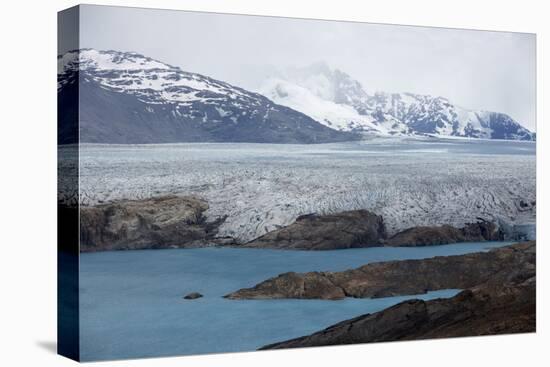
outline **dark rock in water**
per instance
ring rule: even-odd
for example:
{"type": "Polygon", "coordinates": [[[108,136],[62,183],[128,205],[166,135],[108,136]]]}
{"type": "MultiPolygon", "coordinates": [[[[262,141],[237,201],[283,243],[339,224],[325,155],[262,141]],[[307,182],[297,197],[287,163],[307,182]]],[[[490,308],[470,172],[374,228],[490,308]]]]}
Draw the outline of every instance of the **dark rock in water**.
{"type": "Polygon", "coordinates": [[[466,289],[502,276],[522,272],[535,274],[535,242],[528,242],[482,252],[453,256],[443,256],[425,259],[383,262],[368,264],[355,269],[338,272],[285,273],[260,283],[253,287],[241,289],[224,297],[232,299],[279,299],[283,298],[306,299],[323,299],[334,300],[346,297],[363,298],[374,298],[418,294],[441,289],[466,289]]]}
{"type": "Polygon", "coordinates": [[[339,249],[374,246],[379,245],[386,236],[386,232],[382,217],[365,210],[353,210],[334,214],[324,215],[311,214],[298,217],[295,222],[288,226],[268,233],[244,245],[244,247],[290,249],[313,250],[339,249]]]}
{"type": "Polygon", "coordinates": [[[504,234],[495,223],[481,220],[479,222],[466,224],[463,228],[456,228],[448,225],[438,226],[424,226],[414,227],[400,232],[388,239],[385,243],[386,246],[426,246],[446,244],[461,242],[496,241],[500,241],[504,239],[504,234]]]}
{"type": "Polygon", "coordinates": [[[220,222],[207,223],[203,213],[209,208],[205,200],[191,196],[182,197],[174,196],[165,196],[142,200],[127,200],[87,207],[80,207],[80,227],[81,251],[119,250],[161,248],[194,247],[198,244],[202,245],[215,235],[220,222]]]}
{"type": "Polygon", "coordinates": [[[197,299],[203,297],[203,295],[197,292],[193,292],[184,296],[183,298],[187,300],[192,300],[197,299]]]}
{"type": "MultiPolygon", "coordinates": [[[[469,287],[452,298],[426,301],[416,299],[408,300],[376,313],[363,315],[352,319],[343,321],[328,328],[310,335],[265,346],[260,349],[275,349],[377,342],[470,336],[534,332],[536,328],[536,273],[535,269],[536,245],[533,241],[493,250],[481,257],[477,254],[472,254],[479,258],[477,268],[480,274],[485,272],[484,267],[495,262],[502,267],[493,266],[493,273],[488,277],[480,276],[477,285],[469,287]]],[[[466,262],[471,261],[470,256],[450,256],[456,261],[461,258],[466,262]]],[[[424,278],[427,274],[410,273],[410,278],[424,278]]]]}

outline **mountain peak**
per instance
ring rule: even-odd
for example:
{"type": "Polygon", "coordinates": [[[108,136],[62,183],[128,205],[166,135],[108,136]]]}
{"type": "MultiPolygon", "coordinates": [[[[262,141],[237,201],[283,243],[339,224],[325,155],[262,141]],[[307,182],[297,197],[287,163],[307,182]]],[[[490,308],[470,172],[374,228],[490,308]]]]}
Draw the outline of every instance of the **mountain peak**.
{"type": "Polygon", "coordinates": [[[159,61],[135,52],[123,52],[111,50],[102,51],[88,48],[70,51],[61,56],[58,56],[58,73],[67,69],[71,69],[77,66],[81,70],[173,70],[177,70],[178,68],[159,61]]]}
{"type": "MultiPolygon", "coordinates": [[[[481,138],[535,140],[535,135],[508,116],[502,113],[466,109],[452,103],[447,98],[407,93],[393,93],[377,92],[372,95],[367,94],[360,83],[341,70],[330,68],[326,62],[318,62],[305,67],[291,68],[265,81],[258,94],[203,75],[192,73],[135,52],[103,51],[92,49],[82,49],[68,52],[58,57],[58,92],[68,85],[94,86],[135,99],[147,105],[143,107],[149,114],[158,113],[153,106],[170,106],[172,119],[182,118],[198,123],[231,124],[236,127],[242,121],[270,122],[276,113],[281,119],[285,114],[298,130],[302,123],[310,126],[315,137],[302,136],[297,141],[319,142],[356,138],[346,134],[350,132],[363,132],[382,135],[427,135],[481,138]],[[323,128],[313,128],[316,123],[323,128]],[[335,135],[324,128],[335,131],[335,135]]],[[[279,132],[282,140],[289,141],[292,128],[285,133],[279,132]]],[[[146,120],[153,118],[161,118],[157,116],[148,116],[146,120]]]]}
{"type": "Polygon", "coordinates": [[[344,72],[337,69],[332,69],[325,63],[316,63],[307,67],[290,69],[287,73],[282,73],[277,83],[278,93],[273,93],[274,85],[272,81],[267,81],[261,89],[262,93],[279,103],[288,106],[311,116],[318,121],[330,127],[345,131],[361,131],[384,135],[429,135],[480,138],[533,140],[535,135],[505,114],[478,110],[470,110],[454,104],[445,97],[407,93],[390,93],[379,91],[370,96],[359,82],[344,72]]]}

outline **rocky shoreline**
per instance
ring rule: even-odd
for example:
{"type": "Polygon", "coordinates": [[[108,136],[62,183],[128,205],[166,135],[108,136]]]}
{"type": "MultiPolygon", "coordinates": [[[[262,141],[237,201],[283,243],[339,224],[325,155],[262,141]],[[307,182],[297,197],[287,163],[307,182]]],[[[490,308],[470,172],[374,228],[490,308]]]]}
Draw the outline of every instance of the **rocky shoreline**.
{"type": "Polygon", "coordinates": [[[536,332],[536,285],[534,276],[521,282],[514,282],[500,286],[483,285],[470,290],[466,290],[449,299],[438,299],[427,301],[415,299],[406,301],[376,313],[363,315],[331,326],[324,330],[302,337],[265,346],[259,349],[278,349],[379,342],[413,340],[470,336],[491,335],[536,332]]]}
{"type": "Polygon", "coordinates": [[[355,210],[325,215],[313,214],[299,216],[294,222],[285,227],[277,229],[246,243],[238,243],[234,238],[217,236],[219,227],[225,221],[225,217],[208,222],[204,213],[210,207],[204,199],[193,196],[163,196],[154,198],[138,200],[124,200],[92,206],[80,206],[80,232],[81,252],[117,250],[179,248],[217,246],[229,246],[247,248],[259,248],[293,250],[327,250],[384,246],[427,246],[463,242],[496,241],[505,239],[504,233],[497,224],[477,218],[477,222],[467,224],[460,229],[449,225],[412,227],[389,237],[383,218],[367,210],[355,210]]]}
{"type": "MultiPolygon", "coordinates": [[[[451,298],[426,301],[416,299],[408,300],[376,313],[363,315],[331,326],[324,330],[302,337],[265,346],[259,349],[276,349],[406,340],[517,333],[534,332],[536,328],[536,274],[535,267],[536,245],[534,241],[514,245],[490,251],[486,256],[473,255],[480,260],[476,268],[480,274],[472,276],[464,273],[469,278],[468,282],[477,277],[479,282],[451,298]],[[488,278],[484,267],[492,264],[492,273],[488,278]]],[[[472,255],[453,256],[455,261],[470,262],[472,255]]],[[[424,285],[425,273],[410,273],[416,276],[409,278],[420,279],[419,285],[424,285]]],[[[434,261],[421,260],[429,268],[434,261]]],[[[456,273],[458,284],[465,284],[456,273]]],[[[358,282],[365,285],[364,279],[358,282]]],[[[361,291],[358,295],[367,295],[361,291]]]]}
{"type": "Polygon", "coordinates": [[[224,297],[231,299],[314,299],[337,300],[347,297],[360,298],[375,298],[419,294],[442,289],[467,289],[499,277],[534,271],[535,251],[535,242],[526,242],[487,251],[453,256],[440,256],[426,259],[394,261],[367,264],[358,268],[339,272],[331,272],[285,273],[264,281],[251,288],[240,289],[224,297]]]}
{"type": "Polygon", "coordinates": [[[329,250],[351,248],[359,248],[381,246],[425,246],[447,244],[461,242],[496,241],[504,239],[504,234],[495,223],[478,218],[476,223],[468,223],[462,228],[456,228],[450,225],[436,226],[420,226],[407,229],[389,237],[382,217],[366,210],[354,210],[334,214],[324,215],[311,214],[298,217],[295,222],[283,228],[268,233],[241,246],[243,247],[279,249],[310,250],[329,250]]]}
{"type": "Polygon", "coordinates": [[[373,246],[380,243],[380,240],[387,237],[383,218],[366,210],[356,210],[326,215],[309,214],[298,217],[294,223],[280,229],[269,232],[258,238],[243,245],[241,247],[256,248],[308,250],[323,250],[373,246]]]}
{"type": "MultiPolygon", "coordinates": [[[[260,349],[271,349],[446,337],[525,332],[535,331],[536,310],[535,305],[535,269],[536,243],[529,241],[482,252],[453,256],[442,256],[424,259],[371,263],[354,269],[338,272],[285,273],[248,288],[241,289],[223,296],[228,299],[310,299],[339,300],[347,297],[370,298],[410,295],[445,289],[464,289],[453,298],[424,301],[415,299],[406,301],[376,313],[363,315],[337,324],[310,335],[265,346],[260,349]]],[[[288,226],[277,229],[244,244],[239,244],[232,238],[218,236],[218,230],[225,218],[208,223],[205,213],[209,207],[204,199],[193,196],[164,196],[141,200],[125,200],[80,208],[80,252],[220,246],[290,250],[329,250],[381,246],[429,246],[460,242],[504,240],[506,235],[501,226],[481,219],[458,228],[449,225],[413,227],[389,236],[382,217],[366,210],[355,210],[325,215],[313,214],[300,216],[288,226]]],[[[193,292],[182,297],[188,301],[203,297],[201,293],[193,292]]]]}

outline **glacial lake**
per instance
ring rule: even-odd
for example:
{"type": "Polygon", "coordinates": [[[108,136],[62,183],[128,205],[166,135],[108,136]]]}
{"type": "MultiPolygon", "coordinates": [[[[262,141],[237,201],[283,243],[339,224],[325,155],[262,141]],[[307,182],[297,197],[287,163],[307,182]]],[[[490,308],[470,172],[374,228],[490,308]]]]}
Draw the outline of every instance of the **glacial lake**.
{"type": "Polygon", "coordinates": [[[371,299],[348,299],[336,301],[314,300],[226,300],[222,296],[238,289],[252,286],[261,281],[287,271],[340,271],[372,262],[425,258],[477,252],[509,244],[509,242],[484,242],[410,248],[375,248],[326,251],[290,251],[255,249],[215,248],[105,252],[80,254],[80,311],[81,359],[85,361],[228,352],[251,351],[265,345],[315,332],[340,321],[367,313],[375,312],[410,298],[429,299],[454,296],[460,290],[443,290],[422,295],[371,299]],[[197,291],[205,296],[196,300],[183,300],[184,294],[197,291]]]}

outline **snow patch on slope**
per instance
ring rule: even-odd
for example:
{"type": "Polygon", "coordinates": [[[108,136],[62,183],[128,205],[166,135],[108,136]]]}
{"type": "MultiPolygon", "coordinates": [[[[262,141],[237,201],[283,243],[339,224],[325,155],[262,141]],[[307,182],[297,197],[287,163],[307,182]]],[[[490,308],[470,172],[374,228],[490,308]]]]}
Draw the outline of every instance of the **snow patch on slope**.
{"type": "Polygon", "coordinates": [[[63,75],[79,70],[85,77],[99,83],[103,86],[113,90],[137,95],[154,104],[175,102],[184,104],[196,101],[204,102],[228,99],[250,98],[258,100],[257,96],[223,82],[212,79],[199,74],[184,72],[180,68],[172,66],[134,52],[100,51],[92,49],[83,49],[66,53],[58,58],[58,88],[62,86],[64,82],[63,75]]]}

